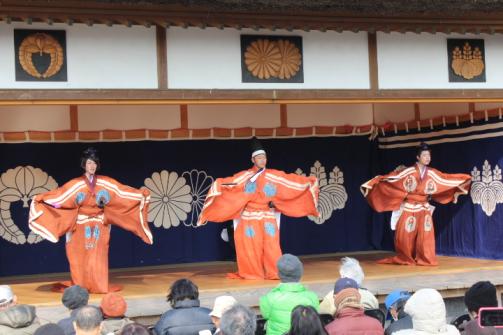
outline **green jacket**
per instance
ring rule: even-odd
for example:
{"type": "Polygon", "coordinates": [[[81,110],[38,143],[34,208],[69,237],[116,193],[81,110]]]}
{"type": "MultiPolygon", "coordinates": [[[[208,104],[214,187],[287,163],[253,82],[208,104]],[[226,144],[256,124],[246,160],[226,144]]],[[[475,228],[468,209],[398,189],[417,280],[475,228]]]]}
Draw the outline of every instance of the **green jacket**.
{"type": "Polygon", "coordinates": [[[260,298],[260,309],[262,317],[267,320],[266,327],[266,335],[281,335],[289,331],[291,320],[291,312],[296,306],[301,305],[311,306],[318,310],[319,306],[319,299],[315,293],[306,289],[301,283],[282,283],[260,298]]]}

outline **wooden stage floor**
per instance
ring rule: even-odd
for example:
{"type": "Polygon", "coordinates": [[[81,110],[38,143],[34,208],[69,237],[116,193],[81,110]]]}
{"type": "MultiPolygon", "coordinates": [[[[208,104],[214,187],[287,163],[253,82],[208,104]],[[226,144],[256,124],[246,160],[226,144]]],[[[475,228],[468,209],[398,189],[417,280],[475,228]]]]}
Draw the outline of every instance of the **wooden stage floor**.
{"type": "MultiPolygon", "coordinates": [[[[352,253],[309,256],[301,257],[304,264],[304,275],[302,281],[321,298],[330,290],[338,277],[339,259],[344,256],[356,257],[360,262],[365,272],[364,286],[375,294],[381,302],[392,289],[401,288],[413,291],[425,287],[431,287],[441,291],[444,297],[455,297],[462,296],[467,287],[480,280],[491,280],[499,289],[503,288],[503,261],[486,260],[456,257],[439,256],[439,266],[433,267],[386,265],[378,264],[374,261],[390,254],[382,252],[369,252],[367,253],[352,253]]],[[[143,268],[112,270],[110,274],[111,283],[124,285],[122,293],[128,301],[128,315],[133,316],[159,315],[168,308],[165,298],[168,288],[173,281],[182,278],[189,278],[199,285],[201,304],[210,307],[215,297],[224,294],[234,295],[238,301],[251,306],[257,306],[259,297],[278,284],[278,281],[256,280],[235,280],[226,278],[225,273],[235,271],[235,262],[212,262],[210,263],[197,263],[143,268]]],[[[39,313],[47,312],[46,319],[52,319],[51,314],[55,313],[59,315],[65,311],[61,306],[61,293],[50,292],[51,284],[56,281],[69,279],[68,274],[59,274],[55,275],[42,275],[11,278],[0,278],[0,284],[7,284],[11,285],[20,303],[37,305],[39,313]]],[[[91,295],[91,303],[98,305],[102,295],[91,295]]]]}

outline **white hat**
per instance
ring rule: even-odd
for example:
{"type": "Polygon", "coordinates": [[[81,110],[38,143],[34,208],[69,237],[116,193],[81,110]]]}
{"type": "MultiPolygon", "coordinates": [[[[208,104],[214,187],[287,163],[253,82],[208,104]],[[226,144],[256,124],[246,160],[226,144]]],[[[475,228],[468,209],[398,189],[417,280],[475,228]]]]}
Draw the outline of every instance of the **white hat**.
{"type": "Polygon", "coordinates": [[[0,285],[0,306],[6,305],[12,302],[14,298],[14,295],[11,288],[7,285],[0,285]]]}
{"type": "Polygon", "coordinates": [[[214,316],[220,318],[221,318],[223,313],[237,303],[237,301],[234,297],[230,296],[220,296],[215,299],[213,310],[209,313],[210,316],[214,316]]]}

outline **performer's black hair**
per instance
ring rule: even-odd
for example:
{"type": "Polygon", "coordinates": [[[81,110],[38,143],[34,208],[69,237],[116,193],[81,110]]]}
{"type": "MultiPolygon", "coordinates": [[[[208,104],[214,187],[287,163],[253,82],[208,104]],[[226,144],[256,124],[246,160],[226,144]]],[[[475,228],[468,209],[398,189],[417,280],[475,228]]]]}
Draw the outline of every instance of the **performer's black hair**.
{"type": "Polygon", "coordinates": [[[429,151],[431,154],[431,150],[430,148],[425,142],[421,142],[417,148],[417,156],[419,157],[423,151],[429,151]]]}
{"type": "Polygon", "coordinates": [[[92,147],[90,147],[83,151],[81,158],[81,167],[85,170],[87,160],[89,159],[96,163],[97,165],[97,170],[99,170],[100,166],[100,161],[97,150],[92,147]]]}

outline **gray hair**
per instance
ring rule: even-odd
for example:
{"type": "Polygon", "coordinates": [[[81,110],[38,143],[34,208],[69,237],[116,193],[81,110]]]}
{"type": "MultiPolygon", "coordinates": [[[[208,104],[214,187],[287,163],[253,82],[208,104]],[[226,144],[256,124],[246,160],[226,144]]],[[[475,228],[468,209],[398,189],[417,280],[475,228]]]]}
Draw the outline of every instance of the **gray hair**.
{"type": "Polygon", "coordinates": [[[239,304],[235,304],[235,305],[223,313],[221,320],[220,326],[221,332],[225,335],[254,335],[256,330],[256,316],[254,312],[248,308],[243,305],[239,304]]]}
{"type": "Polygon", "coordinates": [[[360,288],[364,279],[364,273],[357,259],[348,257],[341,258],[341,265],[339,271],[341,278],[349,278],[355,280],[360,288]]]}
{"type": "Polygon", "coordinates": [[[94,330],[99,327],[103,319],[103,316],[101,310],[95,306],[88,305],[80,308],[76,314],[75,321],[76,326],[80,329],[84,331],[90,331],[94,330]]]}

